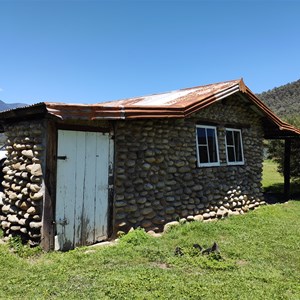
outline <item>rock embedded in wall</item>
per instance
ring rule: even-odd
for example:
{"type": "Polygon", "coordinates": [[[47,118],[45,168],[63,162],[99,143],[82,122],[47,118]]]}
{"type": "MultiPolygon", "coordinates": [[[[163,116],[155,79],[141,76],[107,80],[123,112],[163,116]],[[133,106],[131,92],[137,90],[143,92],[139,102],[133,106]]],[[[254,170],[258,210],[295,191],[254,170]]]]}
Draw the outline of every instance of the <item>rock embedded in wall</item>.
{"type": "Polygon", "coordinates": [[[6,143],[7,157],[3,167],[4,179],[2,185],[4,189],[0,205],[1,211],[1,225],[6,239],[12,236],[21,235],[25,241],[29,241],[31,245],[35,245],[39,244],[41,236],[41,219],[43,192],[43,177],[42,167],[44,155],[43,136],[43,126],[38,122],[23,122],[16,125],[8,125],[6,129],[7,141],[6,143]]]}

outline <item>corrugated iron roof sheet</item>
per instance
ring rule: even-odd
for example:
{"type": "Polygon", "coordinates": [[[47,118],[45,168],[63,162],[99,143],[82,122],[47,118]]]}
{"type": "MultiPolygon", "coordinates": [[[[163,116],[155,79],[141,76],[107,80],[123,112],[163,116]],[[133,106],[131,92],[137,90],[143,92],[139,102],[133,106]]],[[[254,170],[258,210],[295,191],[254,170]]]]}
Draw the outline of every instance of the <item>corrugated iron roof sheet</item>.
{"type": "Polygon", "coordinates": [[[109,102],[102,103],[100,104],[110,106],[139,107],[179,107],[179,108],[188,106],[196,102],[196,101],[200,101],[210,96],[218,93],[221,91],[225,91],[240,84],[240,80],[234,80],[230,81],[213,84],[202,86],[177,90],[164,93],[156,94],[145,96],[132,98],[109,102]]]}
{"type": "Polygon", "coordinates": [[[244,83],[242,79],[218,83],[173,91],[166,93],[157,94],[114,101],[87,105],[83,104],[73,104],[46,102],[40,103],[30,106],[0,113],[0,118],[8,118],[17,117],[21,115],[40,114],[48,114],[63,120],[77,119],[90,120],[108,119],[112,120],[123,119],[164,118],[183,118],[235,93],[239,93],[261,111],[267,120],[277,127],[279,131],[285,131],[294,135],[300,135],[300,130],[284,122],[280,119],[261,101],[256,96],[244,83]]]}

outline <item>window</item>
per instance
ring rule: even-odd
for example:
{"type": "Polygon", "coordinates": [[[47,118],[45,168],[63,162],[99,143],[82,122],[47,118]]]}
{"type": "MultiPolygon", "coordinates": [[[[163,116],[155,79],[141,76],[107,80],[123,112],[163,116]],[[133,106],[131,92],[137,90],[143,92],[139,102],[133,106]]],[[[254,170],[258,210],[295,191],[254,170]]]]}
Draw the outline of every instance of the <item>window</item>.
{"type": "Polygon", "coordinates": [[[198,167],[207,166],[218,166],[220,165],[219,160],[218,145],[217,140],[217,134],[216,127],[210,126],[197,125],[196,128],[196,135],[197,151],[197,155],[198,167]]]}
{"type": "Polygon", "coordinates": [[[243,150],[242,141],[241,130],[238,129],[226,128],[226,153],[227,161],[228,165],[235,165],[244,164],[243,150]]]}

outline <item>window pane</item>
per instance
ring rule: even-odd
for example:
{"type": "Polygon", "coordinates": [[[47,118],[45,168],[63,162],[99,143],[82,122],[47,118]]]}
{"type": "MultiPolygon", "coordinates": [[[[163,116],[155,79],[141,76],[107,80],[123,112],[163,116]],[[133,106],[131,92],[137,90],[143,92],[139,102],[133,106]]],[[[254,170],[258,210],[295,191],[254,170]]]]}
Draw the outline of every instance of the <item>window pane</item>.
{"type": "Polygon", "coordinates": [[[197,128],[198,142],[199,146],[201,143],[201,145],[205,145],[207,144],[206,139],[206,135],[205,131],[206,132],[205,128],[197,128]]]}
{"type": "Polygon", "coordinates": [[[199,150],[200,163],[207,163],[209,162],[208,158],[207,147],[205,146],[201,146],[200,145],[199,150]]]}
{"type": "Polygon", "coordinates": [[[218,161],[217,156],[216,146],[215,131],[214,129],[208,129],[207,132],[208,146],[209,150],[209,154],[210,162],[216,162],[218,161]]]}
{"type": "Polygon", "coordinates": [[[234,145],[232,131],[226,130],[226,141],[227,145],[234,145]]]}
{"type": "Polygon", "coordinates": [[[229,162],[235,162],[234,152],[234,148],[232,147],[227,147],[228,159],[229,162]]]}
{"type": "Polygon", "coordinates": [[[242,157],[241,140],[241,137],[240,132],[235,131],[234,133],[235,147],[236,157],[236,161],[241,161],[243,160],[242,157]]]}

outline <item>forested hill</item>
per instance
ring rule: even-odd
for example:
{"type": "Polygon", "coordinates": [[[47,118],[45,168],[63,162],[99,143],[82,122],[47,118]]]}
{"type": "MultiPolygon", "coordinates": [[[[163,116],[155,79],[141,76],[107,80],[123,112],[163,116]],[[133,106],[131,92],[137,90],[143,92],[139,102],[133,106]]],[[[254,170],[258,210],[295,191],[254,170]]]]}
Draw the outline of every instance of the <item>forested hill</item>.
{"type": "Polygon", "coordinates": [[[256,95],[280,117],[284,119],[289,119],[290,117],[294,117],[298,118],[300,115],[300,78],[299,80],[287,84],[267,91],[256,95]]]}

